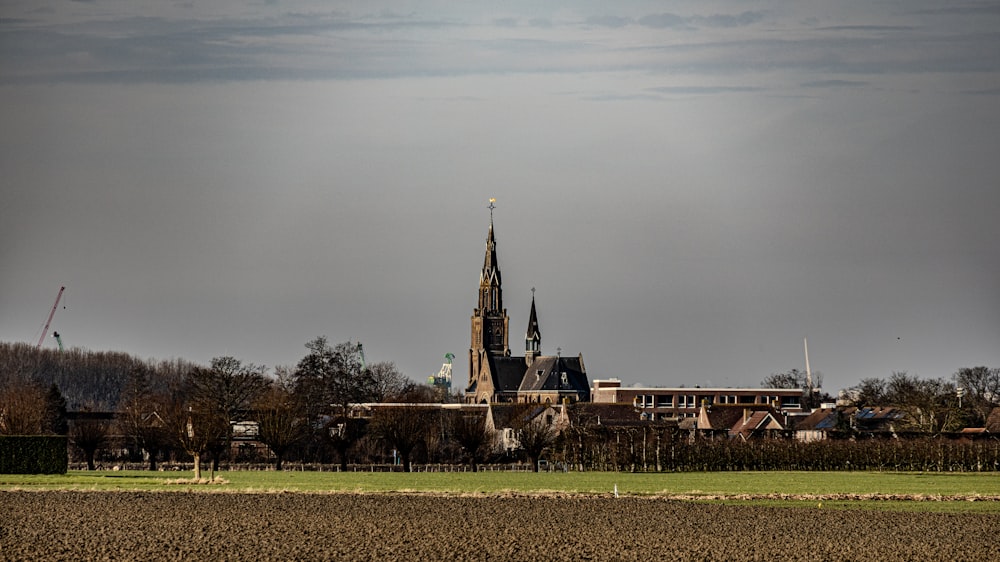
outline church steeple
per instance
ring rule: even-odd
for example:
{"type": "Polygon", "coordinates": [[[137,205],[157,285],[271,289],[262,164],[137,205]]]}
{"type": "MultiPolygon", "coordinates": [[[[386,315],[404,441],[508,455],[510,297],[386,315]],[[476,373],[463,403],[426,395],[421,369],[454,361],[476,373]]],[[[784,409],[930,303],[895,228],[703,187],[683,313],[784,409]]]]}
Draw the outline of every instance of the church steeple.
{"type": "Polygon", "coordinates": [[[478,381],[483,364],[489,356],[504,357],[510,356],[508,333],[509,329],[509,318],[503,305],[502,294],[501,275],[497,259],[496,244],[493,222],[493,213],[495,199],[491,199],[489,207],[490,211],[490,223],[486,243],[486,249],[483,267],[480,274],[478,302],[471,319],[471,343],[469,353],[469,389],[484,381],[478,381]]]}
{"type": "Polygon", "coordinates": [[[532,287],[532,299],[528,326],[525,338],[525,358],[526,364],[530,366],[536,357],[540,355],[540,341],[541,337],[538,323],[534,295],[535,289],[532,287]]]}
{"type": "Polygon", "coordinates": [[[480,276],[479,309],[486,311],[496,312],[503,309],[502,298],[501,276],[498,264],[492,216],[492,202],[491,204],[491,219],[488,233],[484,263],[480,276]]]}

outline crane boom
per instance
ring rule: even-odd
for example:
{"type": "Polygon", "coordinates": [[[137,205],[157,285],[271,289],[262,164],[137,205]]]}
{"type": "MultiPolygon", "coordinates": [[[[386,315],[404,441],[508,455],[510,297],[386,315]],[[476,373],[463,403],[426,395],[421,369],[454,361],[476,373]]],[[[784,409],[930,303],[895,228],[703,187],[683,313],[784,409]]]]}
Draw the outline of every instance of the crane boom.
{"type": "Polygon", "coordinates": [[[37,348],[41,347],[48,333],[51,322],[54,316],[55,312],[62,297],[65,288],[64,286],[60,288],[55,301],[46,322],[41,336],[36,347],[37,348]]]}

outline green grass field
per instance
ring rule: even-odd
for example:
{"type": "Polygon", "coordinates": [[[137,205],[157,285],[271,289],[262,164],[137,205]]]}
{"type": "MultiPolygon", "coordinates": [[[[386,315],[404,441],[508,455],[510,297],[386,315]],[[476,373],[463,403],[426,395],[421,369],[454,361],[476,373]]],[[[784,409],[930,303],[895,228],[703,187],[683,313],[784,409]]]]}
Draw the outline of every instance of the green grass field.
{"type": "Polygon", "coordinates": [[[106,490],[239,492],[368,493],[411,492],[457,494],[614,494],[637,496],[681,496],[694,501],[748,502],[792,506],[816,506],[822,501],[823,507],[973,512],[1000,512],[1000,479],[1000,475],[993,473],[886,473],[864,472],[718,472],[637,474],[597,472],[575,473],[514,473],[510,472],[436,473],[301,472],[289,470],[281,472],[224,471],[216,474],[223,483],[196,484],[187,480],[193,475],[189,472],[102,471],[98,472],[72,471],[65,475],[0,475],[0,490],[106,490]],[[841,495],[919,496],[933,501],[911,501],[829,498],[821,497],[841,495]],[[941,497],[960,497],[965,499],[938,501],[941,497]],[[971,501],[985,498],[990,501],[971,501]]]}

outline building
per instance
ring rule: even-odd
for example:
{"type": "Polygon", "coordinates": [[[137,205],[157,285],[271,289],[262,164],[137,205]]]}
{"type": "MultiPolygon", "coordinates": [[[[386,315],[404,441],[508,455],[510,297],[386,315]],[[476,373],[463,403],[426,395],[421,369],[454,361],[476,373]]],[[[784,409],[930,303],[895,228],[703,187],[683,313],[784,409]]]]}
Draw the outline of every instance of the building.
{"type": "Polygon", "coordinates": [[[700,407],[696,425],[696,430],[706,436],[718,436],[728,438],[739,438],[743,440],[766,437],[783,437],[785,426],[784,415],[771,405],[767,404],[705,404],[700,407]]]}
{"type": "Polygon", "coordinates": [[[563,357],[561,353],[554,355],[543,355],[541,349],[541,338],[533,290],[523,356],[513,356],[509,344],[510,319],[503,305],[501,272],[498,264],[491,203],[491,214],[484,262],[480,277],[478,303],[471,318],[471,342],[469,352],[469,370],[465,396],[467,402],[479,403],[511,402],[560,404],[564,402],[589,401],[590,389],[582,354],[575,357],[563,357]]]}
{"type": "Polygon", "coordinates": [[[697,417],[701,405],[769,405],[785,414],[803,413],[801,389],[753,388],[647,387],[622,387],[619,379],[595,379],[591,394],[592,401],[599,403],[625,403],[632,404],[655,419],[697,417]]]}
{"type": "Polygon", "coordinates": [[[807,442],[825,440],[832,436],[845,437],[896,437],[900,434],[895,426],[905,424],[906,413],[892,406],[861,407],[849,406],[819,407],[796,424],[794,435],[797,440],[807,442]]]}

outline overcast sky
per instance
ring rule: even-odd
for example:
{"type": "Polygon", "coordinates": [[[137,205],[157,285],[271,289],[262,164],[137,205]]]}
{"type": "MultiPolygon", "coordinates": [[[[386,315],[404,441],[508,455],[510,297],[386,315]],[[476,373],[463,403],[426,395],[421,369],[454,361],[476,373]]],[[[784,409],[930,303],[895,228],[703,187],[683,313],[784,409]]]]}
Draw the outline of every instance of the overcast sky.
{"type": "Polygon", "coordinates": [[[3,0],[0,11],[0,341],[35,342],[61,285],[68,299],[51,324],[68,346],[204,362],[222,354],[268,366],[296,364],[314,337],[364,342],[369,361],[393,361],[412,379],[423,380],[454,352],[457,386],[465,386],[470,329],[489,220],[488,199],[494,196],[497,246],[514,353],[520,355],[534,286],[544,353],[582,354],[591,379],[617,377],[627,384],[755,387],[769,374],[804,368],[803,337],[829,392],[899,370],[925,378],[950,376],[962,366],[1000,366],[1000,8],[996,2],[933,1],[423,2],[236,1],[180,2],[3,0]]]}

